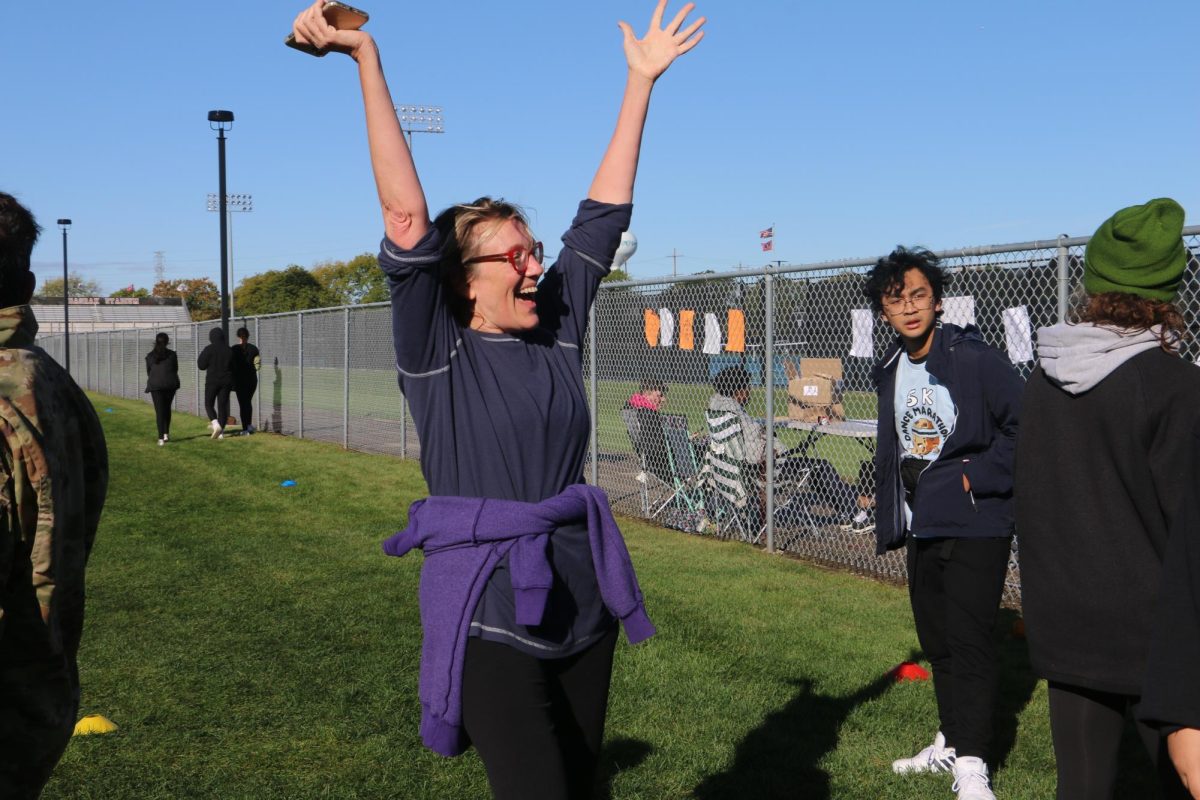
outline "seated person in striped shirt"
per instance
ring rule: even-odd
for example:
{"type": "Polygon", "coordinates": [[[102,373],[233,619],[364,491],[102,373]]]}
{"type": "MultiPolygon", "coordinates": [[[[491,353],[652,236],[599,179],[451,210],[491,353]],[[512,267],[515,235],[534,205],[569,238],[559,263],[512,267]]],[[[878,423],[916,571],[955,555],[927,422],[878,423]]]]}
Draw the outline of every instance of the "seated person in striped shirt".
{"type": "MultiPolygon", "coordinates": [[[[715,393],[710,399],[706,413],[710,435],[709,451],[707,457],[716,491],[740,508],[749,498],[750,486],[756,487],[758,511],[765,517],[765,488],[762,484],[765,473],[767,439],[765,427],[748,414],[744,408],[750,397],[751,375],[743,367],[729,367],[719,373],[714,380],[715,393]]],[[[844,480],[828,460],[808,457],[787,457],[782,443],[776,439],[776,474],[783,480],[799,480],[808,472],[806,486],[822,503],[831,506],[836,516],[841,517],[848,526],[861,526],[867,523],[868,515],[865,509],[871,500],[860,494],[858,488],[844,480]]]]}

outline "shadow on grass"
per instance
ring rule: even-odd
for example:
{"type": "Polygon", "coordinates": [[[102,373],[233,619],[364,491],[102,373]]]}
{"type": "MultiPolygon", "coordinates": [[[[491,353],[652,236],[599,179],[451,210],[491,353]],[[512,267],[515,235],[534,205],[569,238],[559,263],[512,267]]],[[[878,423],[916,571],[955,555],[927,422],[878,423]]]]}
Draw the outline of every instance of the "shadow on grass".
{"type": "Polygon", "coordinates": [[[693,796],[701,800],[732,800],[803,797],[807,800],[827,800],[831,798],[830,775],[819,766],[824,757],[837,746],[839,729],[844,721],[857,707],[882,695],[895,682],[891,674],[886,674],[851,695],[836,698],[813,693],[811,678],[790,681],[799,691],[784,707],[772,712],[738,744],[733,765],[723,772],[706,777],[695,789],[693,796]]]}
{"type": "Polygon", "coordinates": [[[1032,671],[1026,640],[1013,635],[1014,625],[1020,616],[1017,612],[1007,609],[1001,609],[996,634],[1000,637],[997,643],[997,653],[999,668],[994,724],[994,737],[990,761],[994,770],[1003,767],[1015,744],[1020,714],[1029,703],[1038,680],[1032,671]]]}
{"type": "Polygon", "coordinates": [[[653,752],[654,748],[648,742],[627,738],[619,738],[607,742],[603,747],[597,773],[597,782],[594,796],[599,800],[612,800],[612,781],[620,772],[637,767],[653,752]]]}

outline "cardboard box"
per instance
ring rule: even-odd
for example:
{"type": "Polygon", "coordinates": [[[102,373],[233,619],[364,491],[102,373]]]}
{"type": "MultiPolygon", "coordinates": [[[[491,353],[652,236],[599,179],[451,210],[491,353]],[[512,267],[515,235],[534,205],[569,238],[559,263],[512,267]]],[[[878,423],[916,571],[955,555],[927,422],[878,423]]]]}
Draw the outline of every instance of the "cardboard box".
{"type": "Polygon", "coordinates": [[[842,377],[842,364],[840,359],[802,358],[798,366],[793,362],[785,362],[785,369],[788,375],[788,410],[790,418],[805,421],[816,421],[820,418],[844,419],[844,410],[841,403],[842,377]]]}

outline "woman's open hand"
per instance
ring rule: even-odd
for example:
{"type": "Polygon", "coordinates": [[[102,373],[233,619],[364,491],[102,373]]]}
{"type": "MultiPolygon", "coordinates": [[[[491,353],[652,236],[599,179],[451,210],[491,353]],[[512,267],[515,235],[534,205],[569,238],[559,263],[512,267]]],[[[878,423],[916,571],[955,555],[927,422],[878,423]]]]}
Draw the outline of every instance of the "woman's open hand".
{"type": "Polygon", "coordinates": [[[313,4],[299,14],[293,24],[293,34],[298,42],[312,45],[321,50],[344,53],[357,60],[360,49],[372,40],[370,35],[360,30],[340,30],[329,24],[322,13],[325,0],[317,0],[313,4]]]}
{"type": "Polygon", "coordinates": [[[659,0],[652,17],[648,31],[642,39],[637,39],[630,25],[622,21],[618,23],[624,35],[624,50],[630,72],[643,77],[652,82],[664,73],[677,57],[691,50],[704,37],[704,32],[699,30],[706,21],[706,17],[701,17],[690,24],[687,28],[680,30],[687,17],[695,7],[694,3],[686,3],[669,24],[663,27],[662,22],[668,0],[659,0]]]}

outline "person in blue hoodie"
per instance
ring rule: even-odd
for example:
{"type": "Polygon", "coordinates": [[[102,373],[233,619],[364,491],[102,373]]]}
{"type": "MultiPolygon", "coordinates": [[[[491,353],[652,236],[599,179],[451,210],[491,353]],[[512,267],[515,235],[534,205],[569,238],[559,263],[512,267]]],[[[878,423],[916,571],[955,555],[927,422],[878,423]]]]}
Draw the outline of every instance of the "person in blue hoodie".
{"type": "Polygon", "coordinates": [[[998,668],[992,636],[1010,556],[1014,523],[1012,470],[1023,382],[1002,353],[985,343],[975,326],[961,327],[941,321],[942,298],[949,281],[935,255],[924,249],[898,247],[870,271],[863,289],[873,308],[898,336],[872,373],[878,391],[878,445],[875,458],[877,554],[906,546],[910,597],[919,643],[931,662],[940,727],[932,743],[914,755],[892,762],[898,774],[952,772],[958,800],[994,800],[987,769],[998,668]]]}
{"type": "MultiPolygon", "coordinates": [[[[419,546],[424,552],[420,596],[424,648],[419,686],[423,742],[441,755],[456,756],[472,743],[483,761],[495,797],[558,800],[593,797],[593,779],[602,741],[618,619],[632,643],[653,634],[627,554],[602,491],[582,481],[591,425],[581,365],[590,308],[629,222],[642,133],[653,87],[672,62],[700,42],[704,18],[688,21],[691,4],[665,19],[667,0],[660,0],[642,39],[622,22],[627,81],[613,136],[551,268],[543,268],[543,249],[519,207],[490,197],[451,206],[430,219],[426,198],[397,118],[375,42],[366,31],[335,30],[324,18],[321,0],[297,16],[292,31],[299,42],[352,57],[357,66],[370,153],[385,230],[379,261],[388,279],[398,380],[413,414],[421,444],[421,467],[432,497],[410,510],[409,529],[385,551],[397,555],[419,546]]],[[[500,126],[525,126],[538,115],[528,95],[512,83],[500,126]]],[[[498,41],[491,60],[514,48],[510,41],[498,41]]],[[[403,75],[421,86],[429,79],[409,69],[403,75]]]]}
{"type": "Polygon", "coordinates": [[[1117,211],[1091,236],[1084,255],[1083,289],[1068,320],[1038,331],[1038,364],[1025,390],[1017,463],[1017,517],[1021,548],[1022,597],[1031,662],[1038,677],[1046,679],[1060,800],[1111,800],[1116,785],[1119,746],[1128,716],[1137,717],[1139,737],[1156,766],[1163,798],[1189,797],[1170,761],[1183,762],[1193,797],[1200,795],[1200,703],[1195,700],[1200,668],[1195,599],[1200,589],[1174,583],[1192,545],[1179,539],[1197,536],[1184,501],[1194,498],[1198,485],[1193,433],[1200,420],[1200,369],[1179,354],[1187,327],[1176,303],[1190,257],[1181,237],[1185,212],[1175,200],[1161,198],[1117,211]]]}

